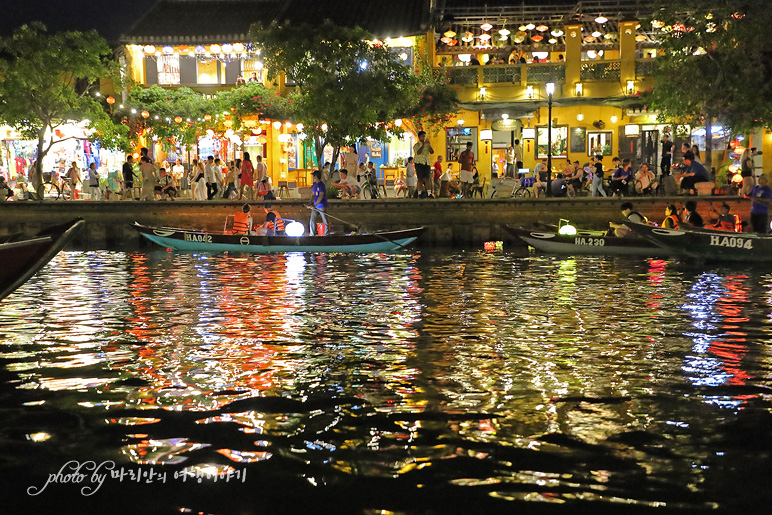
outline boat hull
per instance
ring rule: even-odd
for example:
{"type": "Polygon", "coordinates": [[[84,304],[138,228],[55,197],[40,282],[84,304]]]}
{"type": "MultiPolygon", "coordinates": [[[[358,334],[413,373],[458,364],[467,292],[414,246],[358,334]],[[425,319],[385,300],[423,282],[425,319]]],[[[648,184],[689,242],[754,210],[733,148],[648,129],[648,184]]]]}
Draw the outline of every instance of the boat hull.
{"type": "Polygon", "coordinates": [[[84,220],[79,218],[65,224],[58,225],[44,230],[30,238],[0,244],[0,299],[5,298],[22,285],[41,269],[72,240],[85,224],[84,220]]]}
{"type": "Polygon", "coordinates": [[[217,253],[222,252],[232,252],[261,254],[295,252],[347,253],[370,253],[391,252],[403,249],[418,238],[425,229],[424,227],[405,230],[365,234],[292,237],[286,236],[266,236],[228,235],[174,228],[144,226],[135,223],[134,227],[147,239],[163,247],[184,251],[217,253]]]}
{"type": "Polygon", "coordinates": [[[750,233],[738,233],[721,230],[698,228],[664,229],[631,222],[630,227],[633,231],[651,242],[680,255],[708,261],[751,262],[772,262],[772,236],[767,236],[750,233]]]}
{"type": "Polygon", "coordinates": [[[543,252],[572,255],[599,255],[622,256],[657,257],[667,257],[673,255],[673,252],[652,243],[642,238],[628,236],[623,238],[615,237],[592,231],[578,231],[576,235],[562,235],[555,232],[549,232],[531,231],[509,226],[503,226],[510,234],[519,238],[530,246],[543,252]]]}

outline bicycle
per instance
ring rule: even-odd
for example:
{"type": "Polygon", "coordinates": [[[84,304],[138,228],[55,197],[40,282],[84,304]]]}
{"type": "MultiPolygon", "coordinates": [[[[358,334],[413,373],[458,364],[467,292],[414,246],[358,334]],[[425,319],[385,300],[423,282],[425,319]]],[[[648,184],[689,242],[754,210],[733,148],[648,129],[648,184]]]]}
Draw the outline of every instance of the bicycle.
{"type": "Polygon", "coordinates": [[[75,187],[70,178],[64,177],[62,180],[62,184],[60,188],[60,195],[63,200],[71,200],[75,197],[74,193],[75,187]]]}
{"type": "Polygon", "coordinates": [[[363,177],[364,179],[364,184],[361,186],[362,190],[362,197],[367,199],[366,192],[369,192],[371,199],[375,199],[379,198],[378,183],[376,178],[371,172],[366,172],[363,177]]]}
{"type": "Polygon", "coordinates": [[[524,198],[531,198],[531,191],[529,188],[533,186],[534,181],[532,177],[523,177],[519,179],[519,187],[512,192],[511,197],[524,198]]]}
{"type": "Polygon", "coordinates": [[[61,192],[60,188],[53,179],[54,175],[51,173],[44,173],[42,174],[43,178],[43,183],[37,188],[36,192],[37,200],[55,200],[59,199],[61,192]]]}

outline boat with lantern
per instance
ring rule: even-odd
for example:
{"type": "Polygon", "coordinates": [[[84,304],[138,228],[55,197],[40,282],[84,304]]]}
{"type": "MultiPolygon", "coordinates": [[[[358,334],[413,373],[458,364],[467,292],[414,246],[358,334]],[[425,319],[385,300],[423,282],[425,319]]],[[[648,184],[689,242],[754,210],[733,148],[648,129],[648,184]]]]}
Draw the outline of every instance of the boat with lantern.
{"type": "Polygon", "coordinates": [[[609,235],[606,231],[588,230],[579,230],[562,220],[560,226],[555,230],[531,230],[507,225],[503,226],[507,232],[523,241],[528,245],[542,252],[571,255],[597,255],[620,256],[660,257],[666,257],[676,255],[674,251],[661,247],[646,239],[631,233],[623,237],[609,235]]]}
{"type": "Polygon", "coordinates": [[[69,222],[44,229],[31,237],[25,238],[15,235],[3,237],[0,243],[0,299],[5,298],[22,285],[41,269],[69,243],[86,223],[81,217],[69,222]]]}
{"type": "MultiPolygon", "coordinates": [[[[398,251],[415,241],[426,229],[421,227],[402,230],[349,234],[330,234],[322,236],[304,235],[291,236],[287,235],[272,235],[268,236],[218,233],[176,228],[146,226],[135,222],[133,226],[143,237],[163,247],[176,250],[213,253],[226,252],[252,253],[261,254],[295,252],[341,253],[381,253],[398,251]]],[[[288,224],[288,232],[292,233],[288,224]]]]}
{"type": "Polygon", "coordinates": [[[708,261],[757,262],[772,262],[772,236],[715,229],[685,226],[678,229],[668,229],[636,223],[627,223],[632,231],[646,240],[678,255],[708,261]]]}

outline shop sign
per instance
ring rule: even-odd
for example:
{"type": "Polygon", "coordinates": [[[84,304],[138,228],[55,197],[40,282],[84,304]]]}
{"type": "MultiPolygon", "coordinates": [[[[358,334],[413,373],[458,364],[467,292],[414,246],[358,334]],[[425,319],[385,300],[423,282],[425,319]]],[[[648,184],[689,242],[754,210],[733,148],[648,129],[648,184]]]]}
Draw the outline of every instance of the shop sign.
{"type": "Polygon", "coordinates": [[[517,126],[516,120],[510,119],[502,120],[497,120],[493,122],[491,126],[493,130],[498,131],[514,131],[517,126]]]}
{"type": "Polygon", "coordinates": [[[371,147],[371,158],[374,159],[381,159],[382,157],[382,148],[378,146],[375,146],[371,147]]]}

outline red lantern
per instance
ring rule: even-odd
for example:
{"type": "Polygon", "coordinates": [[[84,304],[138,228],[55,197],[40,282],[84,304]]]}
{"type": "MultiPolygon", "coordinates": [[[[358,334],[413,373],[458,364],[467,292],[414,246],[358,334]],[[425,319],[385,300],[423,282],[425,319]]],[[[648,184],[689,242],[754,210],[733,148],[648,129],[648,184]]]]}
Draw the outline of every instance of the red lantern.
{"type": "Polygon", "coordinates": [[[174,119],[175,122],[177,123],[181,123],[182,121],[182,117],[178,116],[177,115],[174,119]]]}
{"type": "Polygon", "coordinates": [[[207,114],[205,115],[204,116],[204,120],[208,122],[211,121],[212,118],[211,115],[207,114]]]}
{"type": "Polygon", "coordinates": [[[105,100],[109,105],[113,105],[115,102],[115,98],[111,96],[107,96],[105,100]]]}
{"type": "Polygon", "coordinates": [[[150,115],[148,111],[145,110],[140,113],[143,118],[147,119],[150,115]]]}

